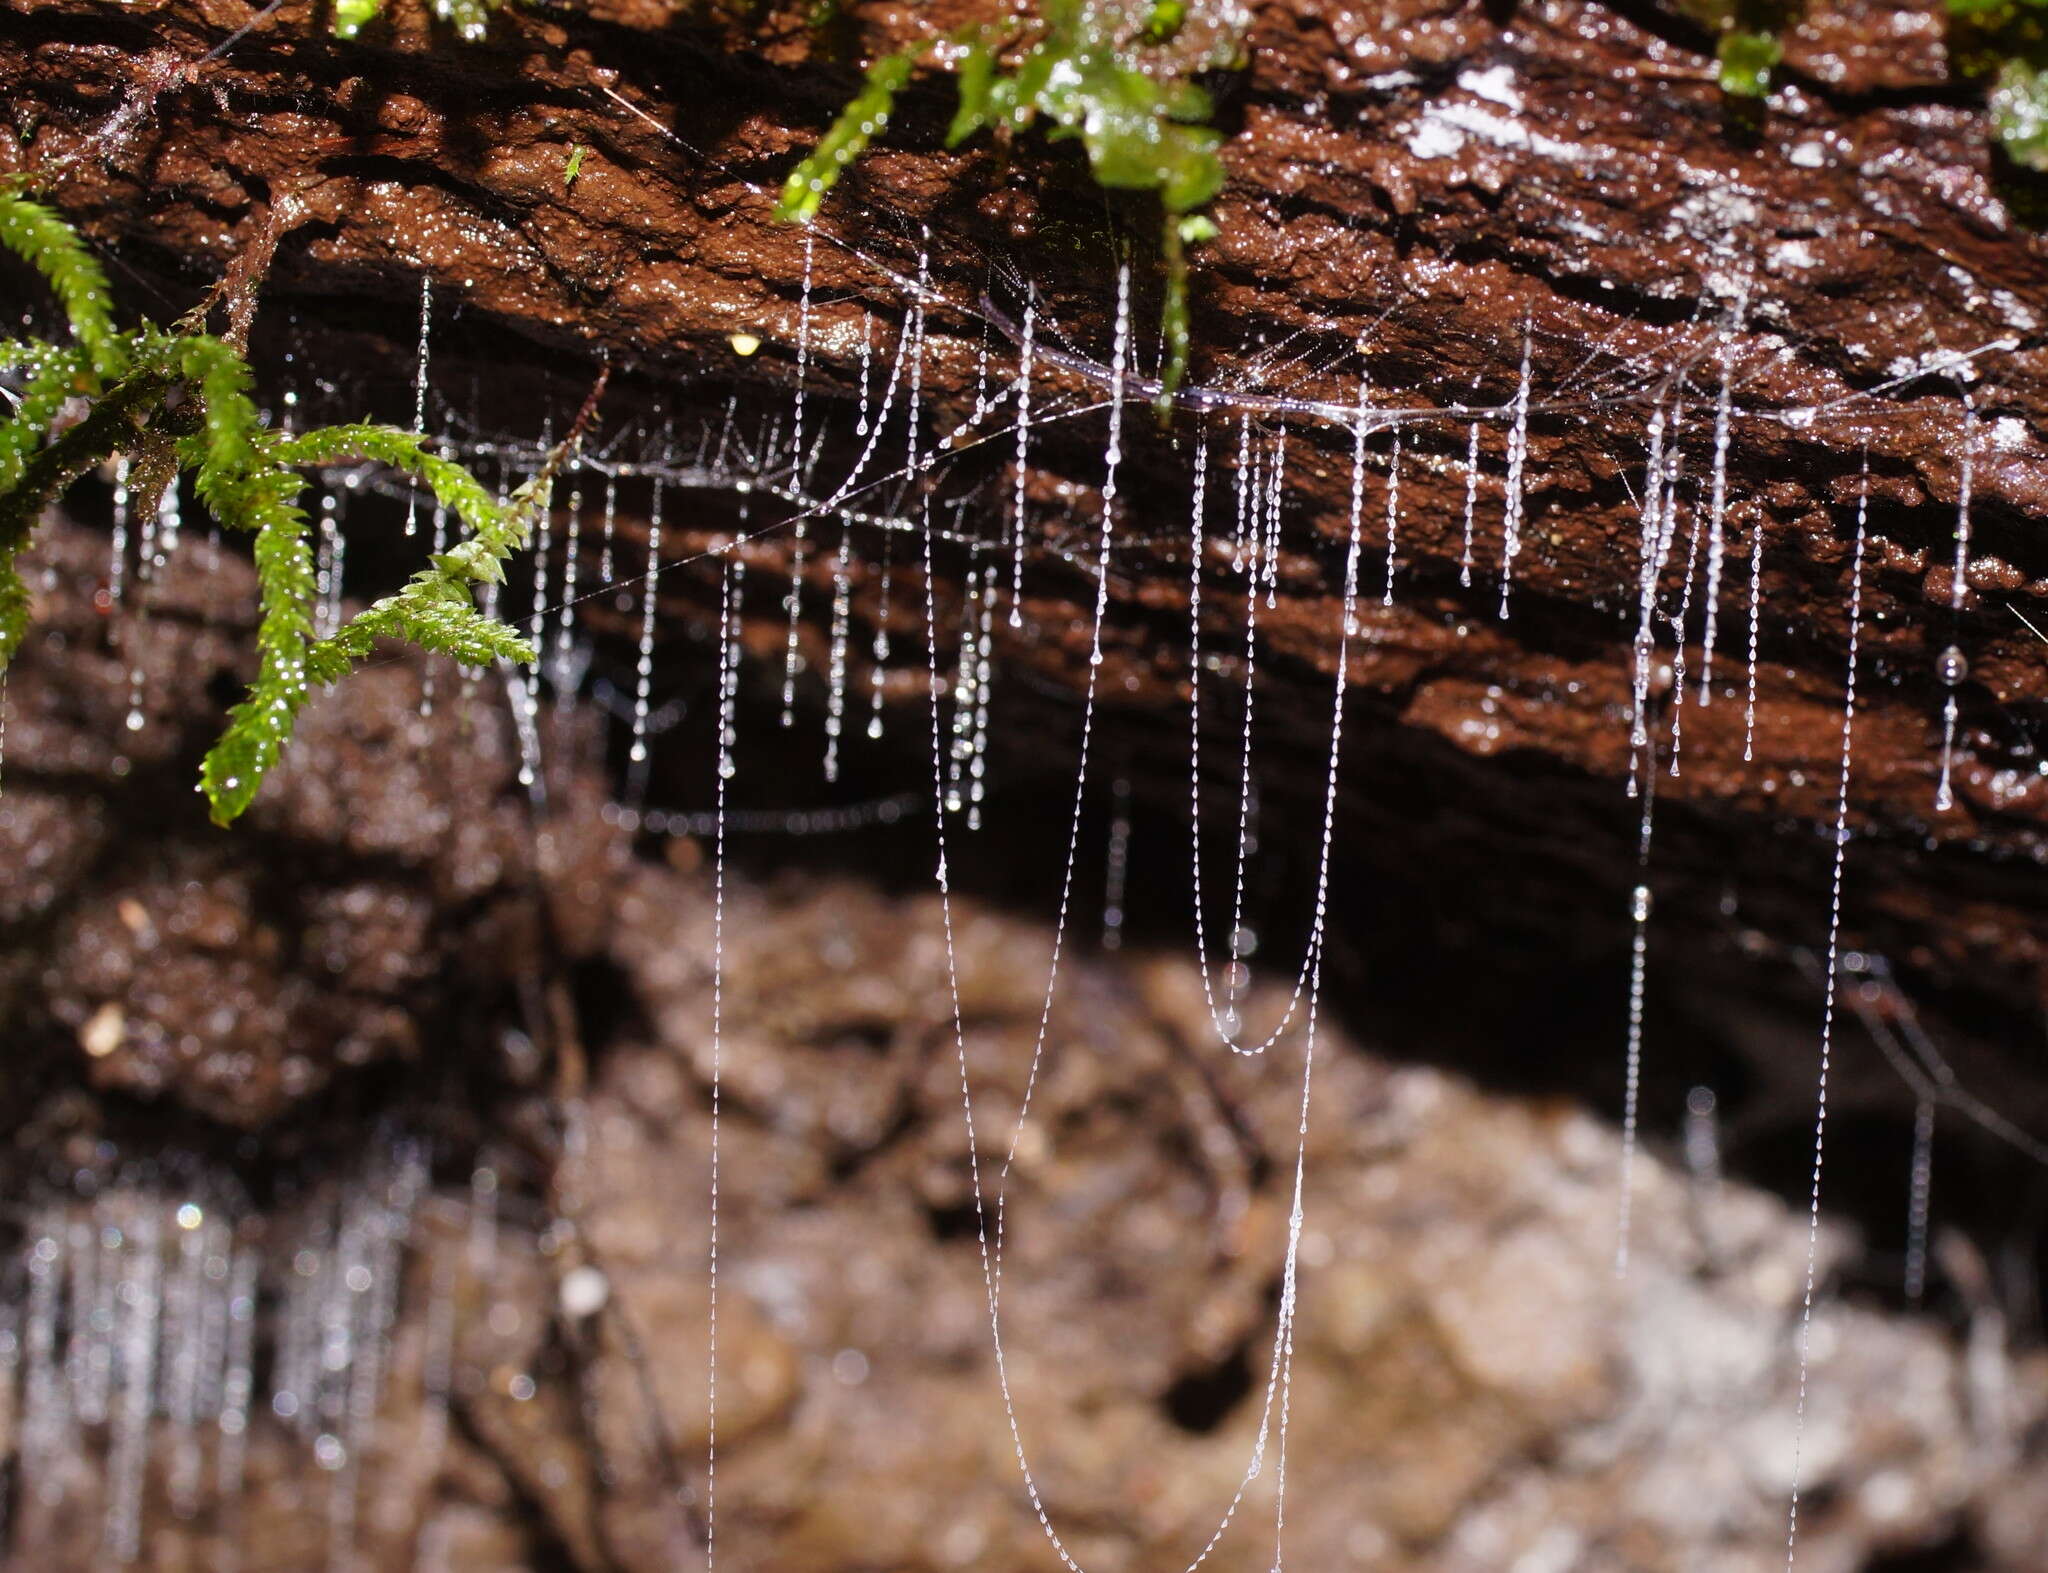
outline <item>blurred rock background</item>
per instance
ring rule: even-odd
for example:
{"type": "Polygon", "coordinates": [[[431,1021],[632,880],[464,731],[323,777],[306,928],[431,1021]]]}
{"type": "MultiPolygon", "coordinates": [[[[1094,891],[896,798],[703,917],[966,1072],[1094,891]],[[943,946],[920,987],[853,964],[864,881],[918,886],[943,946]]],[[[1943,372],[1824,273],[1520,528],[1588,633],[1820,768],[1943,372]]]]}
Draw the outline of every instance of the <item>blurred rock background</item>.
{"type": "MultiPolygon", "coordinates": [[[[322,700],[247,830],[218,836],[172,787],[211,730],[247,570],[196,543],[170,561],[148,618],[148,722],[126,735],[129,671],[94,609],[103,537],[68,526],[46,536],[32,578],[47,636],[14,673],[0,839],[9,868],[5,994],[18,1249],[6,1281],[8,1565],[24,1568],[333,1569],[646,1573],[693,1563],[713,1522],[723,1565],[765,1569],[1043,1568],[1052,1557],[1024,1492],[994,1366],[937,902],[793,859],[736,861],[726,888],[716,1480],[707,1471],[712,903],[703,844],[625,835],[574,716],[551,717],[544,813],[522,795],[503,705],[443,670],[433,716],[419,718],[420,667],[395,660],[322,700]]],[[[2011,1341],[1970,1240],[1944,1238],[1944,1315],[1911,1314],[1835,1287],[1862,1250],[1853,1226],[1822,1223],[1803,1429],[1798,1416],[1806,1218],[1655,1130],[1634,1170],[1632,1264],[1614,1275],[1619,1138],[1565,1100],[1487,1095],[1452,1073],[1392,1061],[1326,1019],[1317,1045],[1291,1379],[1271,1389],[1303,1066],[1299,1033],[1254,1059],[1215,1048],[1192,962],[1142,946],[1070,952],[1009,1185],[1001,1313],[1019,1437],[1066,1547],[1089,1569],[1184,1566],[1236,1503],[1209,1567],[1270,1567],[1284,1469],[1287,1556],[1311,1568],[1754,1570],[1781,1565],[1793,1473],[1802,1478],[1799,1565],[1815,1569],[2040,1567],[2048,1499],[2048,1359],[2011,1341]]],[[[961,898],[954,939],[984,1181],[992,1185],[1031,1066],[1050,931],[1040,919],[961,898]]],[[[1261,977],[1244,1006],[1254,1028],[1284,1010],[1285,990],[1261,977]]]]}

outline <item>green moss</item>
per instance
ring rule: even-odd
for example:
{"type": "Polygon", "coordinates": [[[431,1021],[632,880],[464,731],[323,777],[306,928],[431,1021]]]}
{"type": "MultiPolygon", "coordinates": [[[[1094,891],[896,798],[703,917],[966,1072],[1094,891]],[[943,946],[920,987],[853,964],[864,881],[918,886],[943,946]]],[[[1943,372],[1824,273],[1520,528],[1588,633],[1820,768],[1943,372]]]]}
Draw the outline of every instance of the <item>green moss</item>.
{"type": "Polygon", "coordinates": [[[336,36],[345,39],[352,39],[381,12],[384,0],[336,0],[332,17],[332,30],[336,36]]]}
{"type": "Polygon", "coordinates": [[[471,589],[502,579],[504,561],[525,543],[544,498],[546,478],[504,509],[466,472],[428,452],[419,437],[374,425],[334,427],[291,436],[267,428],[253,402],[251,373],[238,347],[203,331],[194,318],[167,332],[145,321],[124,329],[114,323],[105,274],[66,222],[25,194],[25,177],[0,179],[0,244],[40,273],[65,312],[71,343],[20,341],[0,346],[0,368],[18,383],[13,417],[0,427],[0,673],[27,634],[28,598],[15,564],[44,513],[81,476],[117,454],[133,454],[155,493],[189,473],[198,498],[222,525],[251,534],[261,602],[258,675],[202,765],[201,784],[217,823],[227,824],[245,810],[291,735],[298,714],[315,687],[336,681],[369,655],[377,638],[398,638],[469,664],[535,658],[517,632],[477,611],[471,589]],[[299,467],[345,461],[380,461],[417,477],[472,531],[470,537],[324,641],[313,638],[314,562],[307,517],[296,503],[304,483],[299,467]],[[60,425],[74,399],[84,401],[85,413],[60,425]]]}
{"type": "Polygon", "coordinates": [[[924,46],[878,58],[867,70],[862,87],[844,108],[810,155],[786,176],[775,216],[783,221],[809,223],[847,166],[866,148],[873,136],[888,124],[896,96],[907,83],[924,46]]]}
{"type": "Polygon", "coordinates": [[[1957,66],[1966,75],[1990,79],[1989,110],[2002,149],[2017,166],[2032,171],[2048,171],[2048,0],[1948,0],[1950,53],[1957,66]]]}
{"type": "Polygon", "coordinates": [[[2018,58],[2006,60],[2000,68],[1989,102],[1991,117],[2003,147],[2014,162],[2034,170],[2048,170],[2048,69],[2018,58]]]}
{"type": "Polygon", "coordinates": [[[1720,86],[1725,94],[1737,98],[1762,99],[1768,95],[1773,70],[1783,59],[1783,46],[1776,33],[1733,28],[1722,34],[1717,50],[1720,86]]]}
{"type": "MultiPolygon", "coordinates": [[[[509,0],[431,0],[432,13],[436,19],[452,25],[461,39],[470,42],[481,40],[486,34],[491,12],[506,4],[509,0]]],[[[385,11],[387,0],[335,0],[332,16],[332,30],[337,37],[352,40],[385,11]]]]}
{"type": "MultiPolygon", "coordinates": [[[[1043,0],[1036,18],[1015,18],[1019,36],[1007,42],[981,30],[955,40],[958,105],[946,139],[954,147],[983,131],[1010,137],[1041,125],[1049,140],[1079,139],[1097,182],[1108,189],[1156,192],[1163,211],[1162,253],[1167,270],[1162,324],[1168,352],[1163,382],[1169,395],[1184,375],[1188,351],[1187,246],[1215,237],[1215,226],[1199,213],[1219,193],[1225,177],[1211,96],[1186,74],[1175,75],[1145,51],[1174,37],[1186,15],[1183,0],[1156,0],[1137,38],[1120,38],[1101,9],[1078,0],[1043,0]]],[[[786,179],[778,217],[808,223],[843,170],[884,125],[925,46],[880,58],[869,68],[864,83],[813,151],[786,179]]],[[[1227,62],[1221,57],[1195,62],[1194,70],[1212,69],[1227,62]]]]}
{"type": "Polygon", "coordinates": [[[1186,0],[1153,0],[1144,25],[1143,35],[1147,43],[1162,44],[1175,38],[1186,21],[1187,11],[1186,0]]]}
{"type": "Polygon", "coordinates": [[[1783,33],[1797,21],[1805,0],[1678,0],[1678,10],[1717,35],[1718,84],[1725,95],[1734,100],[1759,101],[1768,96],[1775,69],[1783,60],[1783,33]]]}
{"type": "Polygon", "coordinates": [[[1987,36],[2005,34],[2031,29],[2038,33],[2044,18],[2048,18],[2048,0],[1947,0],[1947,11],[1952,21],[1978,30],[1987,36]]]}

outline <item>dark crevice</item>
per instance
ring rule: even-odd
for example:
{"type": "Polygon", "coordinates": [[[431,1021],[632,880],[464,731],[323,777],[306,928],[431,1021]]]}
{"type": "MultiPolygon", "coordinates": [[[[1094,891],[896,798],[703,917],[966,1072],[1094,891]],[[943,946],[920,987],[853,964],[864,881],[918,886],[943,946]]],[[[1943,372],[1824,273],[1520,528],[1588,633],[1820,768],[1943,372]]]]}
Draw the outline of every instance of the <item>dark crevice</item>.
{"type": "Polygon", "coordinates": [[[1879,1552],[1865,1566],[1864,1573],[1971,1573],[1986,1566],[1987,1559],[1967,1523],[1959,1523],[1947,1535],[1937,1541],[1879,1552]]]}
{"type": "Polygon", "coordinates": [[[972,1199],[960,1203],[928,1205],[926,1209],[927,1222],[933,1238],[942,1243],[978,1239],[981,1230],[983,1214],[972,1199]]]}
{"type": "Polygon", "coordinates": [[[1216,1362],[1185,1371],[1161,1394],[1160,1403],[1165,1416],[1178,1428],[1191,1434],[1206,1435],[1220,1427],[1252,1391],[1254,1380],[1251,1355],[1256,1336],[1247,1336],[1216,1362]]]}
{"type": "MultiPolygon", "coordinates": [[[[451,1405],[450,1415],[455,1429],[470,1449],[496,1466],[499,1479],[516,1507],[518,1518],[527,1531],[528,1543],[523,1549],[531,1558],[532,1573],[589,1573],[585,1565],[552,1522],[541,1499],[533,1493],[520,1471],[510,1467],[496,1446],[484,1435],[464,1404],[451,1405]]],[[[614,1573],[614,1569],[603,1569],[600,1573],[614,1573]]]]}

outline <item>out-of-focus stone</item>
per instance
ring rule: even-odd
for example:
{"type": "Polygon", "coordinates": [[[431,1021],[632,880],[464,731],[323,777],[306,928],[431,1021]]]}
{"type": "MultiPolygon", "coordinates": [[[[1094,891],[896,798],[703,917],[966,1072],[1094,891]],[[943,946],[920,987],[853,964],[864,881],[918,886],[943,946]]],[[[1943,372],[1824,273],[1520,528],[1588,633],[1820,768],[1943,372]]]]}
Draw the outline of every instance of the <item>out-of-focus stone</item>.
{"type": "MultiPolygon", "coordinates": [[[[1846,1570],[1969,1527],[2011,1573],[2027,1568],[2036,1461],[2023,1441],[2048,1408],[2048,1370],[1986,1333],[1967,1348],[1935,1326],[1843,1302],[1827,1286],[1853,1241],[1833,1224],[1820,1233],[1804,1424],[1798,1421],[1806,1220],[1735,1183],[1704,1194],[1646,1150],[1634,1166],[1631,1270],[1614,1277],[1618,1138],[1566,1106],[1483,1095],[1453,1075],[1378,1059],[1325,1019],[1315,1053],[1291,1373],[1272,1383],[1299,1124],[1303,1044],[1297,1027],[1259,1058],[1215,1046],[1199,972],[1182,956],[1069,952],[1036,1063],[1047,932],[964,898],[951,913],[964,1031],[956,1041],[940,907],[836,876],[765,884],[728,870],[721,992],[716,1503],[710,1488],[712,907],[702,866],[628,861],[587,777],[550,783],[563,812],[544,843],[525,836],[505,738],[469,738],[490,841],[451,851],[448,781],[392,760],[445,741],[413,733],[414,696],[389,669],[323,716],[241,840],[175,830],[129,868],[86,865],[34,985],[75,1075],[256,1123],[357,1059],[411,1052],[414,993],[455,965],[519,969],[546,909],[620,980],[616,1035],[581,1047],[582,1075],[559,1100],[523,1091],[491,1138],[523,1145],[493,1167],[487,1214],[445,1187],[421,1203],[377,1421],[366,1437],[352,1538],[366,1567],[661,1573],[694,1560],[714,1511],[723,1561],[769,1568],[1038,1569],[1051,1555],[1016,1470],[1021,1445],[1064,1543],[1092,1569],[1184,1566],[1230,1516],[1209,1564],[1224,1573],[1270,1567],[1285,1425],[1287,1548],[1300,1565],[1449,1573],[1505,1568],[1774,1573],[1797,1459],[1803,1566],[1846,1570]],[[1001,1191],[1001,1316],[1014,1435],[991,1350],[987,1285],[961,1093],[965,1063],[986,1205],[1001,1191]],[[337,773],[415,770],[405,796],[338,792],[337,773]],[[326,1046],[302,1088],[271,1044],[326,1046]],[[437,1327],[447,1336],[448,1413],[429,1397],[437,1327]],[[263,864],[285,850],[307,859],[273,885],[263,864]],[[330,879],[314,848],[356,875],[330,879]]],[[[258,1400],[244,1496],[185,1521],[151,1507],[144,1540],[155,1568],[216,1568],[236,1544],[243,1573],[300,1573],[329,1556],[338,1478],[258,1400]]],[[[105,1439],[90,1434],[42,1468],[14,1531],[51,1573],[99,1566],[105,1439]]],[[[111,1165],[59,1109],[25,1135],[100,1171],[111,1165]]],[[[1245,1001],[1254,1035],[1282,1016],[1284,992],[1262,981],[1245,1001]]]]}
{"type": "MultiPolygon", "coordinates": [[[[1808,1500],[1801,1561],[1839,1569],[1944,1534],[1961,1514],[2007,1509],[1960,1396],[1961,1354],[1924,1326],[1822,1298],[1815,1311],[1804,1432],[1795,1421],[1806,1226],[1776,1202],[1732,1185],[1707,1202],[1658,1161],[1638,1159],[1630,1273],[1614,1277],[1617,1140],[1578,1114],[1485,1098],[1437,1071],[1388,1068],[1325,1030],[1313,1113],[1295,1369],[1288,1387],[1288,1550],[1309,1566],[1769,1569],[1780,1563],[1795,1444],[1808,1500]]],[[[945,989],[935,910],[840,883],[786,898],[741,883],[727,895],[719,1306],[736,1339],[721,1370],[720,1539],[777,1565],[1032,1566],[1045,1553],[1020,1488],[992,1368],[950,1030],[930,1013],[945,989]],[[775,1329],[801,1374],[793,1393],[751,1369],[754,1318],[775,1329]],[[785,982],[798,956],[825,957],[796,999],[785,982]],[[895,1110],[884,1135],[860,1109],[895,1110]]],[[[1007,1206],[1003,1314],[1016,1415],[1055,1522],[1106,1567],[1179,1565],[1197,1552],[1257,1445],[1285,1232],[1253,1221],[1285,1214],[1300,1061],[1293,1041],[1250,1063],[1198,1043],[1191,1030],[1201,990],[1187,962],[1140,956],[1114,970],[1076,960],[1056,1007],[1007,1206]]],[[[705,1216],[676,1202],[707,1184],[708,920],[694,879],[647,869],[627,889],[616,946],[657,1035],[608,1056],[591,1096],[581,1228],[642,1344],[675,1435],[701,1430],[705,1216]]],[[[962,902],[955,911],[983,1176],[993,1182],[1028,1070],[1039,1001],[1014,961],[1044,948],[1029,929],[962,902]]],[[[1278,1466],[1276,1428],[1216,1565],[1265,1567],[1278,1466]]],[[[1849,1241],[1831,1227],[1820,1238],[1822,1283],[1849,1241]]],[[[1269,988],[1252,1000],[1253,1024],[1281,1008],[1269,988]]]]}

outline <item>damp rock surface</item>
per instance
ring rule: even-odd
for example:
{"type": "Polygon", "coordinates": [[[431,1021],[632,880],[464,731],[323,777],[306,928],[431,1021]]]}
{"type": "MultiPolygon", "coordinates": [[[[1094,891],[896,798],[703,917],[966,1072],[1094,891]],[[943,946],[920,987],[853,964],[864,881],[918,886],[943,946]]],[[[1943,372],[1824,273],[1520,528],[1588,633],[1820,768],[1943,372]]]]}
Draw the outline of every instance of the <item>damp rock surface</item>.
{"type": "MultiPolygon", "coordinates": [[[[1765,1570],[1782,1565],[1789,1490],[1802,1481],[1801,1562],[1835,1570],[1967,1539],[1993,1567],[2031,1567],[2028,1443],[2048,1402],[2048,1373],[2034,1357],[1840,1299],[1830,1282],[1857,1242],[1832,1224],[1820,1233],[1814,1315],[1802,1334],[1807,1220],[1766,1195],[1638,1161],[1629,1274],[1614,1276],[1617,1137],[1566,1106],[1494,1099],[1440,1070],[1395,1066],[1327,1028],[1317,1039],[1291,1369],[1270,1386],[1299,1124],[1300,1044],[1241,1060],[1205,1044],[1206,1007],[1191,963],[1156,953],[1073,961],[1015,1146],[1041,998],[1014,962],[1046,948],[1047,931],[962,901],[954,934],[984,1182],[1013,1149],[1002,1215],[1002,1324],[1014,1441],[997,1377],[950,1017],[933,1009],[947,963],[937,903],[832,880],[797,888],[734,878],[727,889],[717,1236],[717,1394],[708,1391],[711,1124],[707,881],[649,865],[625,878],[608,947],[644,1023],[602,1047],[549,1164],[485,1153],[471,1179],[387,1134],[295,1201],[256,1214],[209,1199],[200,1249],[264,1261],[254,1392],[232,1497],[198,1489],[182,1514],[162,1506],[180,1474],[212,1481],[224,1433],[159,1413],[148,1436],[138,1528],[146,1566],[305,1569],[346,1550],[361,1567],[664,1569],[696,1556],[713,1521],[722,1560],[753,1567],[1038,1568],[1050,1554],[1016,1468],[1021,1443],[1056,1529],[1088,1567],[1184,1564],[1236,1502],[1216,1566],[1268,1568],[1284,1462],[1287,1554],[1303,1563],[1462,1571],[1542,1558],[1573,1568],[1765,1570]],[[357,1360],[380,1362],[374,1411],[346,1398],[357,1360]],[[716,1431],[715,1502],[701,1463],[716,1431]]],[[[70,1404],[93,1368],[91,1331],[38,1337],[36,1320],[76,1295],[81,1251],[132,1284],[138,1241],[166,1240],[162,1369],[199,1361],[205,1317],[178,1310],[179,1248],[204,1177],[113,1180],[96,1199],[39,1202],[24,1247],[53,1308],[18,1323],[28,1407],[10,1429],[38,1568],[103,1567],[107,1431],[70,1404]]],[[[1263,982],[1244,1001],[1252,1022],[1277,1018],[1285,995],[1263,982]]]]}
{"type": "MultiPolygon", "coordinates": [[[[1288,1549],[1307,1564],[1482,1569],[1533,1556],[1571,1567],[1774,1569],[1796,1468],[1806,1564],[1847,1570],[1930,1545],[1972,1545],[1988,1567],[2029,1568],[2048,1371],[2004,1332],[1994,1298],[1956,1320],[1890,1314],[1837,1291],[1864,1254],[1853,1228],[1823,1221],[1806,1325],[1807,1219],[1761,1191],[1642,1152],[1632,1167],[1630,1270],[1614,1276],[1620,1153],[1616,1134],[1561,1100],[1489,1096],[1448,1072],[1394,1061],[1324,1020],[1303,1139],[1300,1033],[1251,1058],[1217,1047],[1198,965],[1172,950],[1069,951],[1051,1016],[1042,1018],[1050,928],[962,895],[948,936],[939,901],[841,873],[728,871],[721,904],[699,840],[635,858],[569,721],[549,717],[548,816],[529,826],[508,725],[441,670],[435,715],[419,721],[419,673],[394,663],[322,703],[250,826],[213,832],[194,801],[153,821],[78,801],[169,779],[139,746],[127,770],[70,768],[65,714],[126,705],[131,675],[87,620],[100,538],[53,524],[31,569],[49,632],[16,672],[9,833],[62,823],[42,924],[16,919],[9,1017],[46,1058],[13,1062],[27,1097],[12,1136],[24,1208],[5,1330],[15,1550],[40,1568],[187,1567],[658,1570],[695,1557],[715,1521],[723,1558],[754,1567],[1040,1567],[1049,1553],[1016,1469],[1020,1441],[1056,1528],[1089,1567],[1186,1562],[1237,1498],[1216,1566],[1269,1567],[1285,1416],[1288,1549]],[[1292,1367],[1272,1386],[1298,1140],[1305,1173],[1292,1367]],[[547,1066],[525,1035],[578,966],[601,969],[547,1066]],[[997,1220],[1012,1433],[993,1356],[981,1241],[997,1220]],[[709,1390],[713,1054],[719,1071],[718,1390],[709,1390]],[[181,1059],[131,1027],[144,1014],[187,1030],[208,1052],[181,1059]],[[414,1034],[380,1060],[347,1046],[391,1019],[414,1034]],[[321,1057],[309,1086],[259,1055],[321,1057]],[[289,859],[294,904],[267,895],[270,864],[289,859]],[[454,831],[445,786],[477,792],[454,831]],[[716,1499],[701,1465],[717,1435],[716,1499]]],[[[148,672],[145,742],[185,763],[213,725],[212,672],[232,667],[245,585],[199,543],[160,582],[166,610],[192,567],[188,615],[150,625],[180,657],[148,672]]],[[[1254,1036],[1286,1013],[1287,991],[1268,973],[1240,1001],[1254,1036]]]]}
{"type": "Polygon", "coordinates": [[[0,911],[0,994],[24,1084],[74,1083],[172,1106],[236,1128],[271,1126],[352,1071],[441,1052],[441,1034],[461,1031],[464,1009],[544,954],[530,894],[539,855],[581,876],[564,882],[554,933],[572,950],[603,826],[594,812],[568,817],[538,854],[502,708],[468,700],[452,667],[425,679],[442,685],[439,715],[421,715],[422,666],[386,663],[313,702],[292,750],[244,825],[231,835],[210,827],[193,784],[198,757],[214,738],[253,654],[254,583],[245,561],[203,540],[188,540],[114,619],[104,612],[105,535],[53,519],[25,561],[39,632],[8,677],[9,730],[0,842],[12,874],[0,911]]]}
{"type": "MultiPolygon", "coordinates": [[[[1803,1219],[1741,1187],[1702,1195],[1661,1163],[1637,1170],[1634,1261],[1614,1277],[1616,1138],[1565,1106],[1502,1103],[1436,1071],[1396,1068],[1327,1031],[1318,1043],[1286,1469],[1288,1552],[1310,1566],[1494,1567],[1551,1548],[1564,1566],[1762,1568],[1781,1559],[1806,1238],[1803,1219]]],[[[835,1565],[853,1543],[899,1566],[1033,1566],[1046,1552],[1022,1501],[994,1381],[959,1086],[937,902],[888,903],[857,887],[734,891],[728,909],[720,1285],[735,1326],[730,1447],[721,1441],[722,1536],[769,1535],[763,1563],[835,1565]],[[795,956],[821,957],[796,1005],[783,979],[795,956]]],[[[1139,954],[1117,966],[1080,963],[1056,1005],[1006,1197],[1002,1316],[1019,1432],[1058,1524],[1102,1566],[1181,1564],[1195,1555],[1236,1491],[1260,1429],[1286,1233],[1302,1070],[1294,1043],[1249,1061],[1212,1048],[1198,973],[1183,959],[1139,954]]],[[[1956,1363],[1929,1328],[1852,1308],[1825,1293],[1816,1315],[1804,1469],[1827,1505],[1802,1529],[1802,1556],[1836,1568],[1942,1533],[1979,1471],[2010,1448],[1976,1438],[1956,1363]]],[[[695,1258],[708,1243],[652,1199],[703,1175],[707,918],[682,878],[650,871],[622,901],[618,951],[648,1011],[651,1042],[622,1050],[594,1083],[583,1231],[627,1307],[649,1259],[695,1258]]],[[[1042,1000],[1014,963],[1047,940],[991,912],[962,907],[955,936],[983,1176],[1009,1151],[1042,1000]]],[[[1265,1471],[1248,1486],[1221,1565],[1266,1566],[1278,1473],[1276,1396],[1265,1471]]],[[[1285,996],[1264,986],[1246,1002],[1252,1023],[1278,1019],[1285,996]]],[[[1850,1242],[1830,1228],[1821,1241],[1822,1278],[1850,1242]]],[[[689,1343],[694,1310],[677,1309],[674,1342],[689,1343]]]]}

